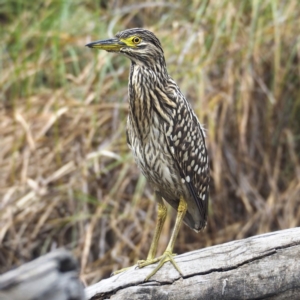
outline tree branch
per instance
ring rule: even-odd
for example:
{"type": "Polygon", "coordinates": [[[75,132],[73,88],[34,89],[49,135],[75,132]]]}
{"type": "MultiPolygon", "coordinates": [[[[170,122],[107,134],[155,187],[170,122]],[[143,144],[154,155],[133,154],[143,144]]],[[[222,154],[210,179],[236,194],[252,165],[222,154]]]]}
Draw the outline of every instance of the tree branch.
{"type": "Polygon", "coordinates": [[[155,266],[150,266],[140,269],[133,267],[127,271],[101,281],[85,289],[89,300],[112,299],[132,300],[137,299],[172,299],[176,300],[215,299],[300,299],[300,227],[264,234],[211,247],[206,248],[176,256],[175,260],[184,274],[183,279],[168,261],[147,283],[143,281],[155,266]]]}
{"type": "Polygon", "coordinates": [[[0,276],[0,300],[32,300],[36,299],[53,300],[84,300],[85,298],[83,286],[78,279],[78,270],[76,261],[69,252],[62,250],[57,250],[40,257],[37,259],[25,264],[14,270],[8,272],[0,276]]]}

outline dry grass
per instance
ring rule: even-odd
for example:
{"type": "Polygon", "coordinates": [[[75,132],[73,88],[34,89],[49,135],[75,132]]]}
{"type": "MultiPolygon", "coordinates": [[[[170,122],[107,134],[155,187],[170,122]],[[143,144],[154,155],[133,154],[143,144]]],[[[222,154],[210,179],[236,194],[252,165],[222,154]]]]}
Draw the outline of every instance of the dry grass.
{"type": "MultiPolygon", "coordinates": [[[[42,5],[17,0],[0,2],[1,41],[0,82],[0,100],[1,165],[0,184],[0,273],[58,247],[67,247],[80,259],[82,279],[89,284],[109,275],[111,271],[132,264],[138,259],[146,256],[155,222],[155,202],[151,191],[135,165],[126,144],[125,131],[127,108],[127,78],[130,64],[126,59],[109,53],[92,51],[83,47],[88,41],[105,38],[124,28],[143,26],[155,32],[163,44],[170,73],[190,100],[207,131],[212,176],[208,228],[198,235],[185,226],[181,230],[176,247],[178,253],[261,233],[300,225],[300,133],[300,89],[299,44],[300,10],[297,0],[285,1],[262,0],[252,1],[190,1],[188,6],[175,1],[161,2],[148,1],[138,5],[131,1],[100,1],[100,7],[97,1],[44,1],[42,5]]],[[[165,249],[174,220],[174,212],[170,211],[171,218],[167,218],[159,248],[160,253],[165,249]]]]}

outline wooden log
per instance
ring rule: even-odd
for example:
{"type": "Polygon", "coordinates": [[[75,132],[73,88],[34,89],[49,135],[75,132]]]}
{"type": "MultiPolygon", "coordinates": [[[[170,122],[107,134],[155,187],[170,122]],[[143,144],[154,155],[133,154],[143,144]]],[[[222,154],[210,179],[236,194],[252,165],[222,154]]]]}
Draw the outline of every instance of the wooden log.
{"type": "Polygon", "coordinates": [[[0,300],[34,300],[38,299],[49,300],[81,300],[86,299],[83,287],[78,278],[78,269],[76,261],[69,252],[62,250],[57,250],[21,266],[0,276],[0,300]]]}
{"type": "Polygon", "coordinates": [[[175,259],[184,275],[182,279],[169,261],[147,282],[143,282],[145,278],[155,266],[150,266],[140,269],[133,267],[126,271],[86,288],[87,299],[114,299],[130,300],[141,299],[172,300],[219,299],[279,299],[300,300],[300,227],[264,234],[211,247],[206,248],[176,256],[175,259]]]}

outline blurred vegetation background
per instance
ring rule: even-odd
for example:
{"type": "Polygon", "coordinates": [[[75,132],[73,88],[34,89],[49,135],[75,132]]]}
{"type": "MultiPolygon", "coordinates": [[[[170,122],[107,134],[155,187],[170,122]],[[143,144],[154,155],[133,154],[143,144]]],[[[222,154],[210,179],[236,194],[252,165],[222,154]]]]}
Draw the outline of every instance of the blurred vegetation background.
{"type": "MultiPolygon", "coordinates": [[[[163,45],[169,72],[192,104],[201,122],[206,128],[211,170],[211,188],[208,227],[198,235],[184,225],[181,229],[174,251],[181,253],[257,234],[300,225],[300,61],[300,8],[298,0],[223,0],[164,1],[50,0],[40,1],[0,0],[1,43],[0,48],[0,165],[0,273],[59,247],[70,249],[81,263],[81,278],[89,284],[108,276],[114,270],[133,264],[147,255],[155,223],[156,207],[153,194],[137,168],[126,144],[125,129],[128,106],[127,85],[130,62],[126,58],[109,53],[87,49],[83,46],[90,41],[111,37],[120,30],[133,27],[143,27],[155,32],[163,45]]],[[[161,254],[166,247],[174,221],[175,212],[170,209],[158,248],[161,254]]]]}

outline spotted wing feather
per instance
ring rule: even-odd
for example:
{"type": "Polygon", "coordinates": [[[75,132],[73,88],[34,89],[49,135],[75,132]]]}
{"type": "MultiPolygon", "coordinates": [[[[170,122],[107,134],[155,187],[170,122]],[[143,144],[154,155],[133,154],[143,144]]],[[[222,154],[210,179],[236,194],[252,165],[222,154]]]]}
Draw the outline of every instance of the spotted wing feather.
{"type": "Polygon", "coordinates": [[[198,120],[190,106],[179,91],[176,94],[182,96],[177,101],[177,109],[173,111],[173,124],[171,132],[166,137],[174,159],[177,163],[182,180],[186,185],[190,193],[195,201],[204,222],[205,224],[207,219],[208,201],[209,177],[208,160],[204,137],[204,132],[198,120]]]}

